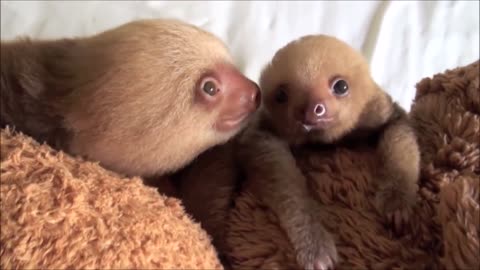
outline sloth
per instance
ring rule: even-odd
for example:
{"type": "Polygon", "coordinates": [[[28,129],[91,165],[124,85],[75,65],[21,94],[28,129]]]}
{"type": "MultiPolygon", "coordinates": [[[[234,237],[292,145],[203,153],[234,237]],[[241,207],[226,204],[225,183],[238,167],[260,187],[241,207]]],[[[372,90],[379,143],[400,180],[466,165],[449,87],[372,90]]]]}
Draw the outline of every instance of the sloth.
{"type": "Polygon", "coordinates": [[[130,22],[92,36],[49,40],[38,40],[23,38],[1,42],[1,97],[0,122],[2,128],[9,126],[57,149],[98,162],[106,168],[130,176],[150,177],[168,174],[182,168],[207,149],[226,142],[244,128],[260,105],[261,95],[257,84],[243,75],[235,66],[232,58],[225,44],[214,35],[192,25],[177,20],[151,19],[130,22]]]}
{"type": "Polygon", "coordinates": [[[377,137],[376,148],[379,161],[378,188],[375,199],[375,204],[388,221],[394,224],[405,222],[414,204],[419,175],[420,155],[416,137],[406,112],[385,92],[372,79],[367,62],[361,54],[344,42],[334,37],[323,35],[309,35],[290,42],[276,53],[271,61],[264,69],[260,77],[260,86],[262,93],[262,105],[254,120],[230,143],[216,147],[203,155],[183,172],[181,192],[187,209],[198,219],[212,236],[214,244],[223,250],[224,224],[231,201],[231,196],[238,186],[238,179],[246,178],[249,190],[276,214],[295,251],[298,263],[305,269],[326,269],[334,267],[338,259],[334,240],[323,224],[329,220],[322,220],[321,207],[309,192],[306,179],[296,164],[293,153],[302,147],[347,145],[352,142],[362,143],[365,136],[377,137]],[[203,192],[199,183],[207,183],[203,192]]]}

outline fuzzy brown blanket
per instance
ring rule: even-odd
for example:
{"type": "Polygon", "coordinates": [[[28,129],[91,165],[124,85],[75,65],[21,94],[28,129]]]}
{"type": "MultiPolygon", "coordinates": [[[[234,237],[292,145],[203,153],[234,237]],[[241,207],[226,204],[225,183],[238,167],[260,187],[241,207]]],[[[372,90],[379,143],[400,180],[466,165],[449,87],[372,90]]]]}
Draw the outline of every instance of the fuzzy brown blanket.
{"type": "MultiPolygon", "coordinates": [[[[205,232],[187,216],[178,200],[159,195],[153,188],[146,187],[139,178],[127,179],[101,168],[96,164],[71,157],[54,151],[46,145],[40,145],[28,137],[1,129],[0,202],[0,268],[5,269],[62,269],[67,268],[110,269],[221,269],[216,253],[205,232]]],[[[307,152],[298,161],[310,181],[319,201],[325,206],[325,224],[336,237],[341,260],[337,269],[387,269],[398,268],[421,269],[479,269],[480,205],[479,199],[480,152],[479,148],[480,116],[479,61],[420,82],[411,115],[415,123],[422,151],[423,167],[417,208],[401,235],[393,235],[373,207],[371,199],[374,193],[372,177],[375,169],[373,149],[364,148],[335,150],[330,152],[307,152]]],[[[297,268],[290,244],[279,226],[275,216],[245,189],[236,200],[235,208],[230,212],[227,238],[228,256],[236,269],[288,269],[297,268]]]]}
{"type": "MultiPolygon", "coordinates": [[[[341,261],[335,269],[480,269],[480,197],[480,149],[480,108],[479,61],[418,82],[416,96],[410,113],[416,128],[422,153],[422,168],[417,208],[400,235],[393,234],[391,228],[385,224],[373,206],[375,161],[374,149],[363,147],[320,152],[314,150],[307,152],[297,161],[308,179],[316,197],[324,205],[325,225],[335,236],[341,261]]],[[[248,192],[248,187],[236,200],[235,207],[230,215],[228,233],[226,239],[229,259],[235,269],[298,269],[291,246],[273,214],[248,192]]]]}

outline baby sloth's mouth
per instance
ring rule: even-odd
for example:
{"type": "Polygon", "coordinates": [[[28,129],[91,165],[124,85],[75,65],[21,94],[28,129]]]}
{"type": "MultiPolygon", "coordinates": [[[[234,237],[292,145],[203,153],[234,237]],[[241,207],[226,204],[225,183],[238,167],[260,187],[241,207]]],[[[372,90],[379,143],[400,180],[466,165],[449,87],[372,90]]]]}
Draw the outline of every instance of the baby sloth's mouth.
{"type": "Polygon", "coordinates": [[[332,124],[334,119],[333,117],[328,117],[330,118],[323,118],[319,119],[315,122],[299,121],[299,123],[304,131],[307,132],[309,132],[313,130],[322,130],[326,129],[332,124]]]}

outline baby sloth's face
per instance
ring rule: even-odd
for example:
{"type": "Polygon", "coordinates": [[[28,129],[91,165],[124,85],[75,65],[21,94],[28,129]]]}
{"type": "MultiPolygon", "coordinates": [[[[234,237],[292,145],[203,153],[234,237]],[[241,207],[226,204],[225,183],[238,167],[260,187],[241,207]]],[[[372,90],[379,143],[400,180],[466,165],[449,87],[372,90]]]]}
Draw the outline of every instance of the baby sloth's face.
{"type": "Polygon", "coordinates": [[[263,72],[260,81],[261,87],[264,94],[264,109],[276,131],[292,144],[302,144],[308,142],[319,142],[328,143],[337,139],[353,128],[354,128],[359,116],[367,102],[377,89],[370,77],[367,65],[362,56],[346,44],[334,38],[321,35],[319,36],[308,36],[292,42],[277,52],[271,63],[263,72]]]}

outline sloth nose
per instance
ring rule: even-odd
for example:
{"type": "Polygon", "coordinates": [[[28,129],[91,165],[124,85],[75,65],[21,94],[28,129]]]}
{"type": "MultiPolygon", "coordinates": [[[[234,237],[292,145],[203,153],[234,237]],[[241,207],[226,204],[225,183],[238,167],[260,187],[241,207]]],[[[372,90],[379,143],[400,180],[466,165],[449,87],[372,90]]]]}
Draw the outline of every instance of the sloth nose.
{"type": "Polygon", "coordinates": [[[250,111],[256,111],[259,107],[261,103],[261,94],[259,86],[254,82],[250,80],[248,80],[245,86],[240,90],[239,91],[240,99],[244,101],[240,102],[242,103],[244,107],[248,109],[250,111]]]}
{"type": "Polygon", "coordinates": [[[255,108],[258,108],[260,106],[261,102],[261,92],[259,86],[255,82],[251,82],[253,83],[253,87],[254,89],[251,95],[251,100],[253,101],[255,108]]]}
{"type": "Polygon", "coordinates": [[[326,110],[325,106],[322,104],[317,104],[314,109],[314,113],[318,116],[320,117],[325,114],[326,110]]]}
{"type": "Polygon", "coordinates": [[[322,119],[327,117],[327,109],[326,105],[322,102],[313,102],[309,104],[308,104],[306,108],[304,117],[305,123],[310,124],[314,124],[322,120],[322,119]]]}

